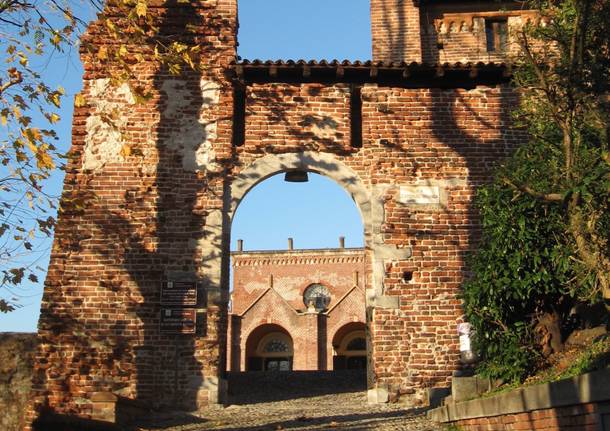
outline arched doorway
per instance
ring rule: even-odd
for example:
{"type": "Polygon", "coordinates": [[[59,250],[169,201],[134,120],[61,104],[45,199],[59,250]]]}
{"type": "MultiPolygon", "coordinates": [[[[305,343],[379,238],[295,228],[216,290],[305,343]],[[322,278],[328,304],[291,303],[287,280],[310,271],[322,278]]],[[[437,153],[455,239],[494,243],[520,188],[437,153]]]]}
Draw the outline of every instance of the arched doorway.
{"type": "Polygon", "coordinates": [[[339,329],[335,334],[332,341],[333,351],[333,370],[339,370],[347,369],[356,370],[366,370],[367,364],[366,327],[363,322],[350,322],[339,329]]]}
{"type": "MultiPolygon", "coordinates": [[[[332,295],[336,302],[328,304],[328,308],[314,306],[300,310],[298,304],[288,307],[284,306],[299,297],[302,309],[304,290],[309,286],[319,284],[335,287],[335,283],[327,283],[325,279],[307,281],[290,300],[284,301],[280,307],[287,314],[293,313],[316,323],[310,333],[317,333],[320,341],[317,346],[306,345],[301,339],[294,339],[292,369],[297,370],[325,370],[332,372],[333,353],[331,339],[334,329],[342,321],[359,321],[366,328],[365,306],[377,306],[377,300],[387,308],[394,307],[393,298],[384,298],[380,282],[384,272],[383,259],[376,260],[377,250],[381,251],[379,256],[385,258],[388,246],[383,245],[380,234],[371,228],[379,222],[383,204],[381,197],[371,196],[371,189],[362,183],[357,173],[341,161],[341,157],[332,154],[313,152],[301,152],[268,155],[256,160],[233,178],[230,185],[230,200],[225,201],[227,208],[222,243],[226,251],[223,255],[223,284],[228,290],[231,264],[231,229],[236,210],[250,191],[260,183],[275,175],[291,172],[307,172],[321,175],[333,181],[343,189],[355,204],[361,219],[364,243],[359,252],[364,256],[363,269],[354,272],[352,286],[360,297],[362,314],[350,311],[348,291],[332,295]],[[310,317],[304,316],[310,312],[310,317]]],[[[265,369],[265,360],[260,354],[260,345],[248,340],[250,347],[246,348],[244,339],[247,333],[241,330],[253,327],[243,317],[243,313],[253,313],[248,305],[239,310],[231,309],[228,339],[228,370],[234,373],[246,370],[265,369]],[[254,358],[247,364],[248,358],[254,358]],[[252,354],[259,349],[258,354],[252,354]]],[[[250,292],[250,304],[256,303],[257,308],[272,308],[273,294],[264,292],[275,290],[279,283],[271,274],[264,274],[267,278],[258,284],[265,284],[265,288],[255,294],[250,292]]],[[[346,345],[344,350],[350,358],[348,367],[366,370],[369,365],[366,352],[373,346],[365,337],[365,350],[346,345]]],[[[408,255],[408,248],[394,253],[395,246],[391,246],[391,252],[402,257],[408,255]]],[[[374,379],[371,373],[368,379],[369,389],[375,385],[374,379]]],[[[271,367],[287,366],[275,362],[269,361],[271,367]]],[[[240,240],[237,246],[238,251],[243,244],[240,240]]],[[[233,243],[242,238],[235,236],[233,243]]],[[[288,251],[293,246],[290,241],[288,251]]]]}
{"type": "Polygon", "coordinates": [[[246,342],[246,371],[291,371],[292,369],[294,351],[292,338],[285,329],[278,325],[272,324],[265,324],[257,328],[250,333],[246,342]]]}

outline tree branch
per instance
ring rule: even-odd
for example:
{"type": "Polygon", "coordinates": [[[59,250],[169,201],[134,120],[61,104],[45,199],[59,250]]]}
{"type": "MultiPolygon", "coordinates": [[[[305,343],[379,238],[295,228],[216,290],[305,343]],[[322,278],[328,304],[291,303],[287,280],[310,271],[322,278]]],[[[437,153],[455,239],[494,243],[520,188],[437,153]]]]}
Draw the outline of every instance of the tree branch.
{"type": "Polygon", "coordinates": [[[537,199],[546,202],[559,202],[563,201],[563,195],[559,193],[543,193],[536,191],[530,187],[525,185],[517,185],[507,178],[502,178],[502,182],[515,190],[519,191],[537,199]]]}

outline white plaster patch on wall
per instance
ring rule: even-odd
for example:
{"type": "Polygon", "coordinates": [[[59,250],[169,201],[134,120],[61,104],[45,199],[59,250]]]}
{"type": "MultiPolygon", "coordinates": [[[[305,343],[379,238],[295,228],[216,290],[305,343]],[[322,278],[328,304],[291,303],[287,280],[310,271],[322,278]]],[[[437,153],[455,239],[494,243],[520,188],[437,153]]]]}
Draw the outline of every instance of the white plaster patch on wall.
{"type": "Polygon", "coordinates": [[[162,121],[169,121],[173,126],[165,140],[166,146],[181,153],[182,157],[182,164],[184,169],[191,172],[215,170],[217,166],[212,144],[217,137],[217,122],[212,113],[213,108],[218,104],[220,97],[220,85],[213,81],[202,79],[199,86],[200,94],[194,96],[187,86],[185,81],[177,80],[164,80],[160,91],[166,95],[166,103],[162,116],[162,121]],[[192,103],[200,103],[200,109],[196,115],[193,111],[192,103]]]}
{"type": "Polygon", "coordinates": [[[93,80],[90,85],[88,99],[92,110],[86,121],[86,131],[83,161],[83,169],[95,171],[103,167],[105,163],[123,161],[121,150],[124,143],[122,132],[128,121],[124,111],[127,105],[135,105],[135,99],[128,85],[125,83],[118,87],[113,86],[108,78],[93,80]]]}
{"type": "Polygon", "coordinates": [[[440,190],[438,186],[400,186],[398,202],[405,204],[440,204],[440,190]]]}
{"type": "Polygon", "coordinates": [[[248,293],[257,292],[257,291],[261,293],[269,287],[269,283],[256,282],[252,281],[254,282],[250,282],[243,285],[243,289],[248,293]]]}

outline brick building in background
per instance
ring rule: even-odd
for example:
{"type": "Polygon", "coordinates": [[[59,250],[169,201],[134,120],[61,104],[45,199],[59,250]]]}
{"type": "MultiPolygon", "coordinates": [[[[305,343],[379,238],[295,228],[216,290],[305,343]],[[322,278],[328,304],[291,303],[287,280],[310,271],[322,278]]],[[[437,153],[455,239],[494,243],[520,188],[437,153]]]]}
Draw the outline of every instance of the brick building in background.
{"type": "Polygon", "coordinates": [[[309,370],[366,369],[365,300],[365,252],[363,248],[344,248],[342,238],[338,249],[293,249],[290,238],[288,250],[258,251],[232,251],[233,288],[229,318],[228,371],[293,370],[309,370]]]}
{"type": "MultiPolygon", "coordinates": [[[[158,21],[161,36],[199,47],[199,69],[174,76],[157,63],[152,47],[123,41],[139,83],[151,96],[138,104],[127,83],[116,86],[111,77],[120,75],[120,68],[97,54],[118,42],[107,34],[108,24],[121,25],[122,13],[109,5],[104,16],[90,25],[84,38],[82,104],[74,108],[72,154],[67,163],[64,189],[42,304],[30,419],[40,412],[120,422],[115,404],[121,399],[136,400],[142,405],[192,410],[225,400],[226,380],[231,218],[245,194],[264,179],[281,172],[313,171],[333,179],[353,196],[363,219],[365,270],[358,288],[365,288],[369,400],[382,403],[393,397],[412,405],[426,405],[434,389],[448,386],[460,362],[456,325],[464,319],[459,289],[468,271],[464,256],[475,247],[481,230],[473,203],[476,187],[488,181],[494,165],[526,140],[523,132],[511,126],[511,111],[518,99],[510,84],[510,68],[502,63],[513,48],[513,29],[536,17],[518,2],[475,1],[371,0],[373,59],[367,62],[237,61],[237,27],[237,0],[195,0],[191,2],[150,2],[150,15],[158,21]]],[[[316,314],[304,312],[300,318],[314,320],[316,314]]],[[[271,285],[266,277],[260,288],[271,285]]]]}

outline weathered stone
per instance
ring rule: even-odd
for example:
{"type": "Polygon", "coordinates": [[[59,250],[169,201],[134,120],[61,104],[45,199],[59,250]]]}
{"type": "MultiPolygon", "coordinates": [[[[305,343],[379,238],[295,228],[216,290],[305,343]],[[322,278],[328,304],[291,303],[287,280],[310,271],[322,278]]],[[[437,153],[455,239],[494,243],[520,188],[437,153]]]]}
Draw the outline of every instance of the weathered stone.
{"type": "MultiPolygon", "coordinates": [[[[464,257],[475,247],[480,231],[472,201],[477,186],[489,180],[492,166],[524,141],[524,132],[511,128],[510,113],[518,99],[500,72],[483,77],[463,70],[460,80],[443,80],[441,75],[454,69],[448,65],[412,84],[408,68],[389,80],[378,80],[378,65],[355,65],[367,78],[357,78],[337,66],[319,65],[314,68],[333,73],[306,77],[308,65],[261,65],[258,76],[237,77],[244,64],[233,66],[236,56],[237,0],[203,0],[195,3],[159,4],[154,9],[163,33],[200,47],[200,68],[173,77],[157,63],[149,47],[123,42],[130,53],[143,55],[133,70],[139,85],[150,90],[150,98],[137,104],[126,86],[112,87],[109,78],[120,72],[120,66],[100,61],[93,53],[108,43],[106,18],[121,21],[112,11],[91,24],[84,39],[91,50],[83,51],[85,105],[75,108],[71,157],[67,164],[64,195],[42,302],[30,421],[42,410],[88,418],[92,410],[91,393],[121,391],[121,396],[151,407],[196,410],[223,399],[226,350],[230,227],[235,210],[249,189],[272,175],[294,169],[317,172],[336,181],[353,197],[363,218],[367,269],[362,278],[367,294],[366,322],[369,335],[369,388],[378,388],[372,397],[380,403],[395,395],[418,406],[428,402],[427,389],[447,386],[460,361],[456,325],[463,320],[459,289],[468,271],[464,257]],[[159,332],[161,283],[179,273],[201,284],[206,293],[198,296],[196,334],[168,334],[159,332]],[[418,205],[400,203],[400,186],[439,187],[439,203],[418,205]],[[289,79],[276,79],[278,68],[294,72],[289,79]]],[[[374,60],[419,61],[435,57],[436,34],[421,32],[419,16],[435,16],[435,32],[446,20],[447,6],[411,1],[372,0],[371,7],[374,60]]],[[[443,49],[451,59],[466,57],[473,61],[499,58],[480,49],[480,38],[466,12],[460,12],[459,30],[446,33],[452,42],[443,49]]],[[[474,14],[519,16],[519,4],[509,5],[506,13],[496,3],[463,6],[474,14]]]]}
{"type": "Polygon", "coordinates": [[[451,390],[452,400],[455,402],[463,401],[475,398],[488,391],[491,389],[491,382],[489,378],[485,378],[478,376],[474,376],[470,377],[453,377],[451,384],[451,390]]]}

